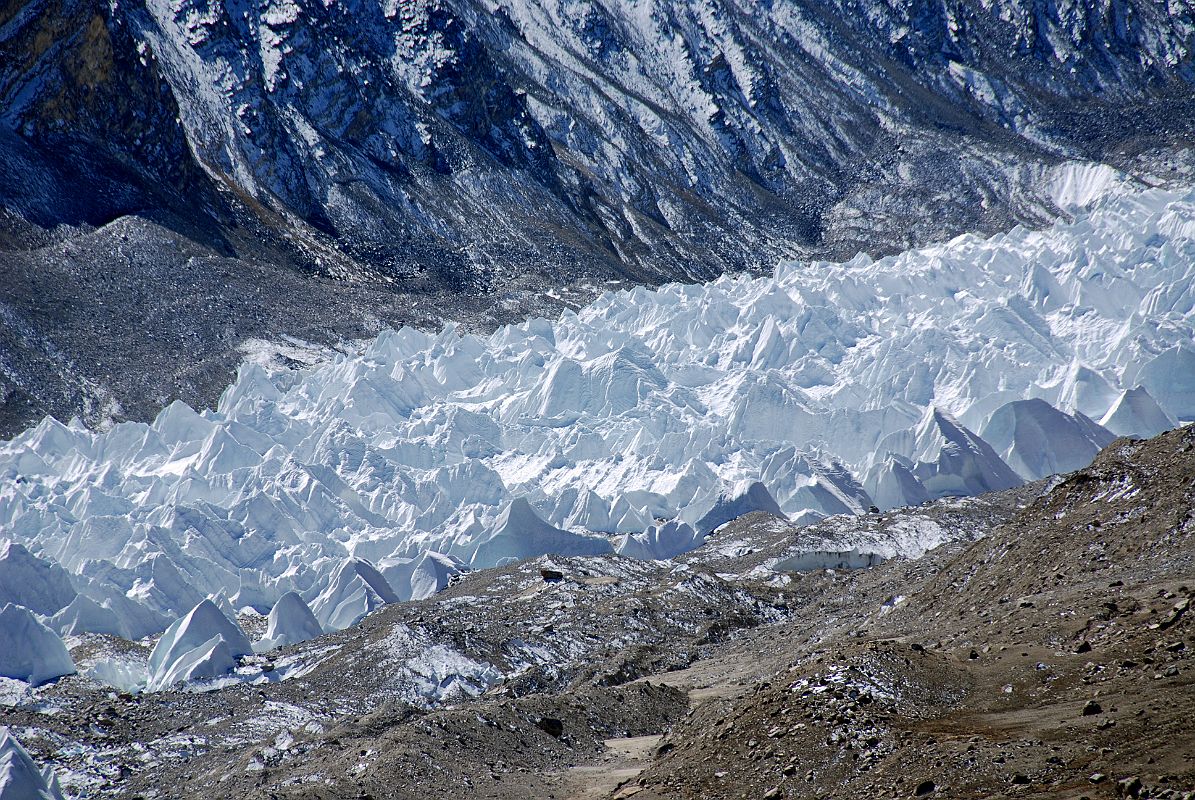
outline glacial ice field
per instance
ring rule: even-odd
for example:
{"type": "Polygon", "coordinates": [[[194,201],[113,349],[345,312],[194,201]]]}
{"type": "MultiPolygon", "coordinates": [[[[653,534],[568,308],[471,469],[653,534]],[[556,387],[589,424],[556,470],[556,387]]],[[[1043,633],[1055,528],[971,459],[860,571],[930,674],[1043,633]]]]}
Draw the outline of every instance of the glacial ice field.
{"type": "Polygon", "coordinates": [[[577,312],[502,328],[489,336],[392,330],[321,366],[290,370],[245,363],[213,412],[172,404],[151,424],[121,423],[100,434],[48,419],[0,446],[0,536],[24,545],[13,574],[54,574],[62,589],[48,599],[17,579],[1,582],[0,601],[31,606],[60,633],[102,629],[135,638],[160,631],[210,595],[265,612],[286,592],[297,591],[324,629],[343,628],[383,602],[429,595],[457,571],[550,552],[577,555],[615,551],[639,557],[669,557],[699,545],[708,532],[738,513],[763,508],[803,521],[992,490],[1083,466],[1116,435],[1151,435],[1195,417],[1195,193],[1154,190],[1091,195],[1076,172],[1074,219],[1039,232],[1018,229],[986,239],[972,235],[880,260],[781,264],[769,278],[725,277],[710,283],[608,293],[577,312]]]}

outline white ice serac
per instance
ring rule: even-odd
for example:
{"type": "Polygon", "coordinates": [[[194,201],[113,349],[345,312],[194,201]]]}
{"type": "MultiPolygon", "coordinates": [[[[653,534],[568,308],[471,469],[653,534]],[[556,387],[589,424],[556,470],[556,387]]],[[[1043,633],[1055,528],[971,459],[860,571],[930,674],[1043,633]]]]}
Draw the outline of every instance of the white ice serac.
{"type": "Polygon", "coordinates": [[[66,571],[59,565],[34,556],[28,549],[18,542],[0,540],[0,604],[9,603],[19,604],[38,614],[51,616],[75,600],[76,592],[66,571]]]}
{"type": "Polygon", "coordinates": [[[155,646],[149,658],[147,688],[151,691],[166,689],[180,682],[220,677],[236,669],[238,657],[252,653],[253,648],[238,624],[227,616],[212,599],[205,599],[184,616],[172,623],[155,646]]]}
{"type": "Polygon", "coordinates": [[[34,686],[76,672],[75,665],[62,639],[45,625],[28,609],[19,605],[9,603],[0,607],[0,676],[25,681],[34,686]]]}
{"type": "Polygon", "coordinates": [[[7,727],[0,726],[0,800],[64,800],[64,796],[60,788],[55,774],[49,766],[39,769],[29,754],[7,727]]]}
{"type": "Polygon", "coordinates": [[[350,626],[384,604],[396,602],[400,599],[382,574],[370,563],[364,559],[350,558],[342,562],[331,575],[327,583],[312,600],[310,610],[323,628],[329,631],[341,630],[350,626]]]}
{"type": "Polygon", "coordinates": [[[279,647],[303,642],[323,634],[322,627],[308,606],[298,593],[292,591],[285,594],[280,598],[268,615],[266,635],[262,640],[254,644],[254,649],[258,652],[263,652],[279,647]]]}

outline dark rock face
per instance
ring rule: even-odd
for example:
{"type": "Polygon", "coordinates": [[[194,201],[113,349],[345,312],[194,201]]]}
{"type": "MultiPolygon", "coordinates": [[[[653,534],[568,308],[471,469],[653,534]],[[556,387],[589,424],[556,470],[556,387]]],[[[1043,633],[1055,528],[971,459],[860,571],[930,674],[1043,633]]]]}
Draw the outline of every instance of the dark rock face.
{"type": "MultiPolygon", "coordinates": [[[[76,0],[12,0],[0,8],[0,266],[7,277],[0,289],[0,425],[9,432],[35,415],[144,416],[155,406],[143,393],[209,403],[236,359],[229,341],[310,330],[325,341],[475,305],[483,323],[529,309],[528,298],[546,289],[608,279],[653,283],[769,266],[783,256],[889,250],[959,232],[1042,220],[1053,210],[1032,191],[1043,167],[1065,156],[1116,160],[1188,140],[1195,117],[1195,15],[1188,4],[1122,0],[1066,5],[1028,0],[895,3],[830,0],[797,4],[741,0],[617,2],[442,0],[323,3],[305,0],[148,0],[126,4],[76,0]],[[187,268],[167,243],[179,239],[197,251],[188,258],[223,259],[271,295],[256,315],[220,280],[200,293],[221,313],[192,319],[195,347],[167,330],[138,326],[151,362],[171,350],[201,353],[193,390],[162,383],[122,364],[132,354],[95,346],[88,299],[41,314],[28,292],[40,270],[77,283],[97,271],[153,304],[159,279],[187,268]],[[319,319],[344,285],[358,292],[347,318],[319,319]],[[128,216],[140,218],[144,235],[124,240],[104,226],[128,216]],[[63,243],[75,240],[94,257],[89,262],[63,243]],[[152,260],[151,279],[127,261],[152,260]]],[[[137,326],[137,308],[122,308],[137,326]]]]}

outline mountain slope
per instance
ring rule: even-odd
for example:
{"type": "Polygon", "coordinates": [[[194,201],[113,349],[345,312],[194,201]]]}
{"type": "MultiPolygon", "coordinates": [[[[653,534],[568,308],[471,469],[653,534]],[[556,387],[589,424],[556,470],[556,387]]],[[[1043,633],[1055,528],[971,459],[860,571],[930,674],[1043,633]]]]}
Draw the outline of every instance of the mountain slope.
{"type": "Polygon", "coordinates": [[[1195,561],[1195,431],[1187,427],[1146,442],[1116,441],[1091,466],[1060,479],[1014,516],[968,547],[946,546],[925,556],[918,580],[884,573],[895,564],[844,576],[822,602],[843,609],[837,629],[827,635],[812,619],[820,610],[808,609],[779,646],[762,645],[760,658],[774,658],[773,671],[736,699],[705,704],[671,730],[648,769],[617,796],[638,798],[803,797],[947,796],[952,797],[1191,797],[1195,786],[1189,751],[1195,662],[1191,659],[1191,576],[1195,561]]]}
{"type": "Polygon", "coordinates": [[[192,0],[114,6],[94,0],[31,0],[0,11],[0,263],[8,279],[0,286],[4,430],[11,431],[40,413],[143,419],[173,397],[209,404],[246,338],[288,334],[329,342],[376,327],[482,308],[482,324],[529,305],[542,290],[613,278],[648,283],[770,266],[784,256],[886,251],[959,232],[1041,221],[1056,211],[1040,184],[1044,169],[1065,156],[1094,159],[1168,176],[1169,162],[1135,157],[1184,145],[1190,137],[1195,25],[1189,7],[1128,0],[1076,7],[1015,1],[899,4],[829,0],[801,5],[666,0],[638,3],[431,0],[415,3],[207,2],[192,0]],[[140,318],[144,303],[178,294],[178,322],[140,318]],[[109,316],[137,320],[138,341],[113,338],[109,316]],[[182,375],[155,366],[171,351],[184,352],[182,375]]]}

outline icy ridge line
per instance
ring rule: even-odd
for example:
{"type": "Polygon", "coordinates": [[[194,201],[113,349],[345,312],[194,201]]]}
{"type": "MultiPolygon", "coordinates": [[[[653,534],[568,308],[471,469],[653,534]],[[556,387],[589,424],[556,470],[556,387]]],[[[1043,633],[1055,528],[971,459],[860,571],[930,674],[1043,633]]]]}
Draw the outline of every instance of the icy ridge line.
{"type": "MultiPolygon", "coordinates": [[[[172,404],[151,424],[123,423],[102,434],[47,419],[0,447],[0,528],[41,560],[65,567],[73,586],[52,597],[28,595],[63,633],[121,624],[130,637],[158,632],[212,595],[264,612],[293,590],[323,629],[340,629],[387,601],[428,596],[459,571],[545,553],[583,555],[614,551],[642,558],[670,557],[698,545],[727,515],[763,508],[803,521],[991,490],[1082,466],[1116,434],[1151,435],[1195,414],[1195,193],[1120,190],[1075,211],[1075,220],[1041,231],[1018,229],[987,239],[971,236],[876,261],[780,264],[773,275],[611,293],[553,322],[537,318],[484,336],[387,330],[352,354],[313,369],[270,372],[246,362],[214,412],[172,404]]],[[[284,640],[311,632],[313,622],[292,600],[277,621],[284,640]]],[[[235,654],[201,651],[209,663],[235,654]]]]}

